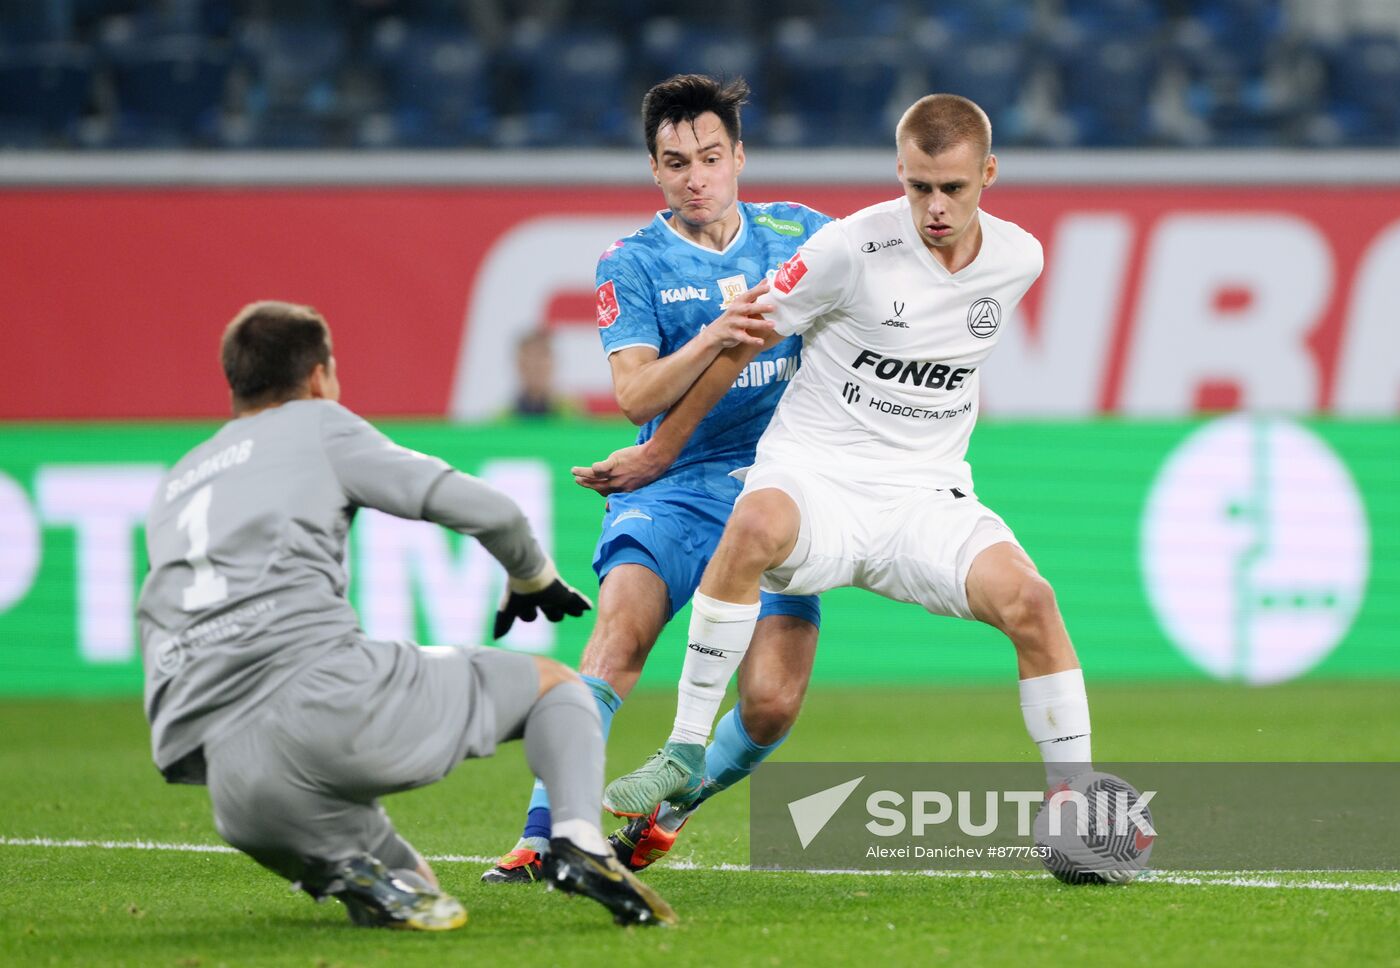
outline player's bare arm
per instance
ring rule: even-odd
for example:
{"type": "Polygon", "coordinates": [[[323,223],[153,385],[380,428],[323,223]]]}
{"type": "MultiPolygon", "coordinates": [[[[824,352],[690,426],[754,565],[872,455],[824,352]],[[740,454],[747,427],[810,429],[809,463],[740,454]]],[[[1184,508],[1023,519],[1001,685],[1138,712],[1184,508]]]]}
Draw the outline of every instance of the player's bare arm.
{"type": "MultiPolygon", "coordinates": [[[[605,496],[613,493],[632,491],[655,481],[671,466],[703,419],[731,387],[745,367],[763,350],[782,341],[767,320],[761,320],[762,326],[749,332],[764,334],[761,344],[748,340],[723,350],[669,411],[651,439],[642,444],[625,447],[590,465],[572,467],[575,482],[605,496]]],[[[746,299],[768,291],[769,284],[766,280],[736,299],[746,299]]]]}
{"type": "Polygon", "coordinates": [[[614,493],[634,491],[653,482],[663,475],[681,452],[699,424],[759,352],[781,342],[782,336],[772,333],[762,346],[747,344],[725,350],[670,410],[652,438],[642,444],[625,447],[590,465],[572,467],[575,483],[606,496],[614,493]]]}
{"type": "Polygon", "coordinates": [[[762,315],[773,310],[773,305],[759,300],[768,289],[765,282],[734,299],[722,314],[704,328],[676,352],[661,357],[652,347],[638,346],[620,350],[609,357],[616,398],[624,414],[636,425],[644,424],[674,405],[723,350],[745,344],[761,350],[773,326],[762,315]]]}

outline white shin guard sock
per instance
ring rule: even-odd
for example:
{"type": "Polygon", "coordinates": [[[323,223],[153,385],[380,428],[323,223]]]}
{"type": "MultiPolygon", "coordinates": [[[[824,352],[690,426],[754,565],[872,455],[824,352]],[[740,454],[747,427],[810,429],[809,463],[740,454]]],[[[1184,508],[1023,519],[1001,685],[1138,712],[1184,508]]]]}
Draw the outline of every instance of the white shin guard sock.
{"type": "Polygon", "coordinates": [[[692,597],[692,611],[687,648],[678,693],[677,711],[670,742],[705,744],[724,698],[727,686],[748,648],[760,610],[759,604],[738,604],[719,601],[698,592],[692,597]]]}
{"type": "Polygon", "coordinates": [[[1027,732],[1039,748],[1046,767],[1047,777],[1052,785],[1089,766],[1092,762],[1090,717],[1082,670],[1077,668],[1047,675],[1020,680],[1021,707],[1027,732]]]}

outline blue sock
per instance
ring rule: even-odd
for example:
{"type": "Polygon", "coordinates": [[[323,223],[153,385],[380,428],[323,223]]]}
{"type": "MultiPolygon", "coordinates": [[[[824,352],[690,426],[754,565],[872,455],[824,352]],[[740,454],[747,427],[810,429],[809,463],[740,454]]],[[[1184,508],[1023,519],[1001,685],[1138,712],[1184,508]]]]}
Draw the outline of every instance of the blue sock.
{"type": "Polygon", "coordinates": [[[547,841],[550,837],[552,830],[551,814],[544,786],[540,781],[536,779],[532,794],[525,824],[522,834],[522,838],[542,838],[547,841]],[[536,806],[537,799],[543,805],[536,806]]]}
{"type": "Polygon", "coordinates": [[[740,708],[737,704],[717,724],[712,742],[706,748],[704,791],[696,805],[731,786],[746,777],[786,740],[786,735],[769,745],[759,745],[750,738],[742,723],[740,708]]]}
{"type": "MultiPolygon", "coordinates": [[[[522,834],[522,838],[549,838],[552,830],[552,821],[546,789],[541,781],[536,778],[529,804],[525,826],[522,834]]],[[[605,680],[583,674],[582,679],[594,696],[600,716],[602,735],[605,743],[609,735],[612,721],[623,700],[605,680]]]]}

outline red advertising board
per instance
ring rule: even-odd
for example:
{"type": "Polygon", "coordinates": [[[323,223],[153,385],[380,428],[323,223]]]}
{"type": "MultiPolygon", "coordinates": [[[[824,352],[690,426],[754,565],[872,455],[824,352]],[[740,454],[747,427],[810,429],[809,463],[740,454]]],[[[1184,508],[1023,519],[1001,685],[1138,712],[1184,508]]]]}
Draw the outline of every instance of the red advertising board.
{"type": "MultiPolygon", "coordinates": [[[[593,263],[608,243],[646,221],[660,197],[642,188],[443,188],[6,190],[0,193],[0,329],[0,419],[217,416],[227,410],[216,347],[221,326],[248,300],[277,298],[313,304],[332,322],[347,404],[364,413],[487,416],[507,406],[514,388],[513,351],[520,334],[544,324],[559,335],[558,378],[563,391],[584,397],[607,397],[607,369],[598,346],[593,263]]],[[[984,374],[985,409],[1002,414],[1176,414],[1241,406],[1295,413],[1395,414],[1400,405],[1400,189],[1111,188],[1017,187],[1008,179],[983,196],[985,209],[1023,225],[1045,243],[1047,267],[984,374]]],[[[840,216],[897,191],[894,183],[863,188],[744,186],[750,199],[792,198],[840,216]]]]}

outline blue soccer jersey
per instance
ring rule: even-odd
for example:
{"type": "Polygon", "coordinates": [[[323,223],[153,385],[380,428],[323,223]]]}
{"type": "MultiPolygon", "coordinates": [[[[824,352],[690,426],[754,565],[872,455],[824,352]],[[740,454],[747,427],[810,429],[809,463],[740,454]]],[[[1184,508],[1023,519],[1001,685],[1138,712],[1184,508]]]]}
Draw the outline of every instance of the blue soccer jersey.
{"type": "MultiPolygon", "coordinates": [[[[653,347],[663,357],[676,351],[721,313],[730,300],[755,285],[786,261],[829,217],[797,203],[785,202],[740,204],[740,230],[724,251],[715,251],[683,238],[670,227],[671,211],[659,212],[652,222],[612,246],[599,260],[596,276],[598,325],[606,353],[637,346],[653,347]]],[[[792,337],[759,354],[699,425],[661,482],[702,491],[732,501],[741,489],[729,472],[753,463],[755,447],[781,395],[799,366],[800,338],[792,337]]],[[[637,443],[648,441],[663,418],[663,413],[640,428],[637,443]]]]}

